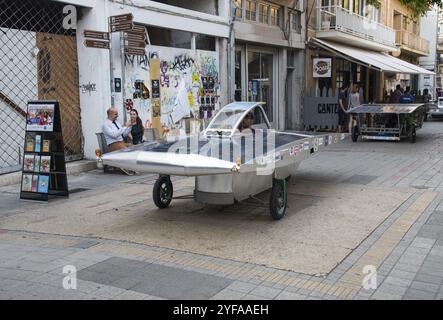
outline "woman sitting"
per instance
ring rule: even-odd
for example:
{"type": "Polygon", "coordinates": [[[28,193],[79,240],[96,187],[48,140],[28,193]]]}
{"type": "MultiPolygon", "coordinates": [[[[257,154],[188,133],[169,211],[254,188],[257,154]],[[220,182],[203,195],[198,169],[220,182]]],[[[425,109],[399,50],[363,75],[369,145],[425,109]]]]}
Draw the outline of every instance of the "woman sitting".
{"type": "Polygon", "coordinates": [[[130,134],[128,135],[130,140],[134,145],[139,144],[143,142],[144,130],[143,124],[142,121],[138,115],[138,114],[137,110],[133,109],[130,112],[130,118],[128,122],[128,126],[132,126],[132,128],[130,134]]]}

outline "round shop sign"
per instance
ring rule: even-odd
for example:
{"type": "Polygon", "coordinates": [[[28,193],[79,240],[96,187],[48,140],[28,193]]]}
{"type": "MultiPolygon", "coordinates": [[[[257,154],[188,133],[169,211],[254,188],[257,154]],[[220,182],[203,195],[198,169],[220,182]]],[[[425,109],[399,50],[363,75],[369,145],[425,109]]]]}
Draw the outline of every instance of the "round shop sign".
{"type": "Polygon", "coordinates": [[[314,77],[331,77],[331,59],[314,59],[313,74],[314,77]]]}

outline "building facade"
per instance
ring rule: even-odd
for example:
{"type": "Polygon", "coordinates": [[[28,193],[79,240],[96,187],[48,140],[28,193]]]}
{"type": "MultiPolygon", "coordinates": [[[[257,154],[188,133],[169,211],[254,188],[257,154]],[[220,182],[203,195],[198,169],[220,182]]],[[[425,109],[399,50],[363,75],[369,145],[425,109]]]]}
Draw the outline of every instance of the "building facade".
{"type": "Polygon", "coordinates": [[[418,58],[429,54],[429,42],[420,37],[420,23],[406,19],[410,14],[407,8],[402,5],[396,0],[382,0],[378,9],[364,0],[310,0],[308,4],[308,10],[313,13],[308,17],[309,47],[307,51],[306,94],[304,102],[304,121],[306,129],[320,129],[335,130],[338,122],[338,109],[337,96],[339,88],[345,83],[351,84],[358,83],[360,87],[360,101],[365,102],[379,102],[388,101],[390,92],[399,84],[405,87],[410,86],[417,90],[419,75],[432,73],[416,66],[418,62],[418,58]],[[325,73],[319,74],[317,70],[324,68],[329,70],[325,73]]]}
{"type": "Polygon", "coordinates": [[[300,129],[303,92],[306,30],[305,23],[306,1],[218,0],[197,0],[193,1],[161,0],[156,1],[144,0],[66,0],[18,1],[4,0],[0,9],[0,39],[2,55],[0,63],[3,80],[0,89],[0,104],[6,130],[2,132],[2,173],[20,170],[23,146],[26,105],[29,100],[54,99],[60,101],[67,160],[95,158],[95,151],[98,147],[96,133],[100,132],[108,108],[112,105],[118,108],[121,122],[126,122],[129,110],[136,109],[146,127],[151,125],[153,89],[151,61],[159,59],[159,94],[161,109],[161,125],[171,134],[195,132],[202,130],[221,107],[235,100],[262,101],[273,126],[279,129],[300,129]],[[121,32],[110,32],[109,49],[86,46],[85,31],[109,32],[109,17],[131,13],[136,27],[143,29],[146,35],[144,54],[135,55],[125,51],[126,35],[121,32]]]}

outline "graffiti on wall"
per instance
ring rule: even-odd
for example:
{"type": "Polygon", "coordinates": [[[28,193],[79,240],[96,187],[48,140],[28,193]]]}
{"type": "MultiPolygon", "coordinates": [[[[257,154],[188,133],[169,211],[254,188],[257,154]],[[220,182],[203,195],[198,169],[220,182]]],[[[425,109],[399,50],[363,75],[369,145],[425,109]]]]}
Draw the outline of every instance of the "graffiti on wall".
{"type": "Polygon", "coordinates": [[[90,96],[91,94],[91,92],[95,92],[96,90],[96,85],[95,83],[87,82],[89,83],[80,85],[81,91],[83,93],[85,93],[88,92],[90,96]]]}
{"type": "Polygon", "coordinates": [[[218,107],[219,73],[218,52],[172,48],[156,46],[149,46],[144,56],[125,56],[125,65],[126,79],[125,84],[125,99],[131,99],[135,108],[144,122],[151,119],[151,102],[149,92],[152,91],[150,77],[150,59],[155,56],[160,59],[160,83],[161,117],[162,124],[175,129],[183,118],[206,119],[211,118],[218,107]]]}

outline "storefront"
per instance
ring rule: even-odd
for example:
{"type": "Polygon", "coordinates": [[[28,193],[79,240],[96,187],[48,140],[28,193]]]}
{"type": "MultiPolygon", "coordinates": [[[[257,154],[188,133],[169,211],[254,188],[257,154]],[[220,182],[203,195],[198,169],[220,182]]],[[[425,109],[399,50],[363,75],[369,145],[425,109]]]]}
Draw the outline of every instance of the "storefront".
{"type": "Polygon", "coordinates": [[[357,83],[360,87],[360,102],[365,103],[380,103],[387,102],[390,89],[391,79],[412,79],[421,74],[433,74],[429,71],[384,53],[352,47],[343,44],[312,38],[310,42],[310,47],[308,51],[307,94],[305,98],[304,117],[305,130],[336,130],[338,123],[338,105],[337,98],[339,90],[344,83],[351,85],[357,83]],[[323,65],[330,63],[330,72],[325,75],[319,75],[317,71],[323,65]]]}

